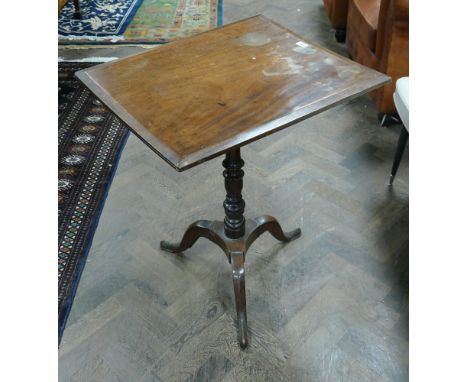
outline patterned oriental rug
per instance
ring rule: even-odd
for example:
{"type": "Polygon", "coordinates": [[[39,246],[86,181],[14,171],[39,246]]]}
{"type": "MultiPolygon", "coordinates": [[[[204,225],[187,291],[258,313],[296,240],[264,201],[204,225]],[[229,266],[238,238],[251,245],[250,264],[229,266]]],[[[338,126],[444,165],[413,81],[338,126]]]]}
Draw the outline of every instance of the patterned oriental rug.
{"type": "Polygon", "coordinates": [[[99,218],[122,150],[128,135],[128,129],[86,89],[74,76],[74,72],[94,64],[87,63],[59,63],[58,72],[59,98],[58,116],[59,134],[58,201],[59,217],[58,244],[59,248],[58,263],[58,307],[59,343],[73,300],[99,218]]]}
{"type": "MultiPolygon", "coordinates": [[[[123,44],[132,45],[157,44],[167,43],[176,39],[193,35],[218,27],[222,25],[222,0],[145,0],[139,5],[137,0],[82,0],[82,20],[73,19],[73,13],[74,9],[71,1],[65,6],[59,18],[59,47],[82,45],[89,45],[93,48],[97,45],[119,45],[123,44]],[[121,21],[117,21],[124,15],[116,15],[111,10],[111,5],[97,9],[97,3],[114,3],[115,1],[134,4],[132,10],[139,6],[128,27],[121,21]]],[[[126,16],[125,20],[129,22],[130,16],[126,16]]]]}
{"type": "Polygon", "coordinates": [[[80,0],[80,7],[82,15],[81,19],[74,19],[74,8],[73,1],[68,1],[61,11],[58,21],[58,26],[59,38],[68,39],[91,39],[96,40],[105,39],[109,40],[118,37],[123,34],[142,2],[142,0],[80,0]]]}

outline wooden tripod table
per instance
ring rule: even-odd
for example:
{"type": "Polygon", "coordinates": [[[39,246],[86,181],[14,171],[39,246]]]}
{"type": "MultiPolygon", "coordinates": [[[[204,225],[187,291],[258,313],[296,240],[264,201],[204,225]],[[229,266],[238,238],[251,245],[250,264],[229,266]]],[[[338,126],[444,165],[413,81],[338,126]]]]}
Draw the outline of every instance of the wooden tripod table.
{"type": "Polygon", "coordinates": [[[351,61],[316,45],[262,16],[257,16],[184,39],[125,58],[96,66],[77,72],[77,77],[145,143],[163,159],[178,171],[183,171],[225,153],[224,168],[225,187],[227,194],[224,203],[225,217],[224,222],[201,220],[189,225],[180,243],[161,242],[161,249],[171,252],[182,252],[189,248],[201,237],[205,237],[223,249],[232,265],[239,340],[241,348],[248,346],[244,263],[247,250],[257,237],[267,231],[280,241],[287,242],[300,236],[300,229],[285,233],[275,218],[266,215],[247,221],[243,215],[245,203],[242,198],[243,174],[240,147],[296,123],[344,101],[370,91],[388,82],[389,77],[351,61]]]}

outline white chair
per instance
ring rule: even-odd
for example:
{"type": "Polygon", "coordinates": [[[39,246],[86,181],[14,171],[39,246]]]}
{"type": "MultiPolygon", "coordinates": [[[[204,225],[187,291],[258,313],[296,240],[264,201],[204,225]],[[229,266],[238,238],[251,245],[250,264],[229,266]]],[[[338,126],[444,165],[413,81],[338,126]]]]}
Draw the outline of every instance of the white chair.
{"type": "Polygon", "coordinates": [[[389,183],[390,187],[392,185],[401,161],[409,136],[409,77],[402,77],[396,81],[396,88],[393,95],[395,106],[403,124],[400,134],[392,168],[389,183]]]}

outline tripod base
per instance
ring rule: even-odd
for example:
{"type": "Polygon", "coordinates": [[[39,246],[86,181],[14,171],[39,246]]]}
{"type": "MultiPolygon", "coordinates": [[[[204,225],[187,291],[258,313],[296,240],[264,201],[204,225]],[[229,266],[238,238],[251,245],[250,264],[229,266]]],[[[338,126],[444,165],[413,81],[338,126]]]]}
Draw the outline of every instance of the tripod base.
{"type": "Polygon", "coordinates": [[[278,240],[286,243],[297,238],[302,234],[299,228],[289,232],[284,232],[278,222],[274,217],[268,215],[264,215],[253,219],[248,219],[245,223],[245,234],[241,237],[237,239],[232,239],[225,235],[224,222],[218,221],[199,220],[191,224],[186,230],[180,243],[170,243],[162,240],[160,244],[163,250],[174,253],[179,253],[184,251],[191,247],[201,237],[206,238],[219,246],[225,253],[232,267],[233,275],[233,282],[238,323],[238,338],[241,348],[245,348],[248,344],[247,335],[247,321],[245,287],[245,272],[244,265],[246,252],[253,242],[262,234],[267,231],[278,240]]]}

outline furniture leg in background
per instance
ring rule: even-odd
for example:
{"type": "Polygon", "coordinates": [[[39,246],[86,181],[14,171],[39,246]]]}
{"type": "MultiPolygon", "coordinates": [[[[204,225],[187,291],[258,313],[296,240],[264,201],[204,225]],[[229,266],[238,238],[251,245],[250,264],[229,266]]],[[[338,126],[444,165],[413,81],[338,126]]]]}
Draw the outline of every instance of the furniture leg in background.
{"type": "Polygon", "coordinates": [[[340,43],[344,43],[346,39],[346,30],[348,7],[348,0],[323,0],[324,5],[326,10],[328,14],[332,25],[335,30],[335,37],[336,41],[340,43]]]}
{"type": "MultiPolygon", "coordinates": [[[[74,8],[74,15],[73,17],[77,19],[81,19],[81,13],[79,0],[73,0],[74,8]]],[[[65,5],[66,5],[69,0],[58,0],[58,10],[59,14],[60,12],[65,5]]]]}
{"type": "Polygon", "coordinates": [[[399,138],[397,147],[391,172],[389,183],[390,187],[392,185],[400,164],[401,159],[407,143],[409,135],[409,77],[404,77],[397,80],[396,85],[396,89],[394,93],[394,103],[402,122],[401,132],[399,138]]]}
{"type": "Polygon", "coordinates": [[[74,15],[75,18],[80,19],[81,19],[82,15],[81,14],[80,5],[79,1],[81,0],[73,0],[75,10],[74,15]]]}
{"type": "Polygon", "coordinates": [[[405,127],[406,126],[401,126],[401,131],[398,142],[397,149],[396,151],[390,177],[389,183],[390,187],[392,185],[397,172],[408,140],[409,134],[405,127]]]}

